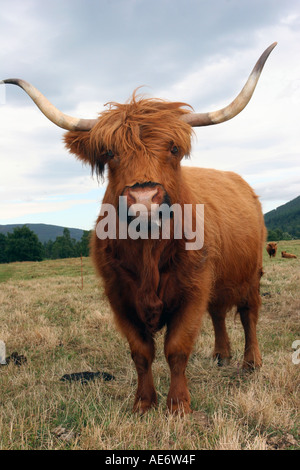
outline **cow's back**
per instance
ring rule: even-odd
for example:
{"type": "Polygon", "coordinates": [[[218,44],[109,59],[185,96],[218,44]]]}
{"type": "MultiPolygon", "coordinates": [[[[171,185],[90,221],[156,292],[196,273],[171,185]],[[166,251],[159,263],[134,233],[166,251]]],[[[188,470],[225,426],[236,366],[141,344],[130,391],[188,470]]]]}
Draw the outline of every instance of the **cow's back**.
{"type": "Polygon", "coordinates": [[[199,204],[204,204],[204,247],[207,252],[208,260],[213,266],[215,285],[225,296],[225,291],[233,291],[233,298],[238,294],[237,288],[242,292],[243,288],[247,289],[251,277],[256,277],[262,268],[262,254],[266,235],[266,231],[260,202],[251,187],[237,173],[200,168],[182,167],[183,179],[190,190],[195,202],[199,204]]]}

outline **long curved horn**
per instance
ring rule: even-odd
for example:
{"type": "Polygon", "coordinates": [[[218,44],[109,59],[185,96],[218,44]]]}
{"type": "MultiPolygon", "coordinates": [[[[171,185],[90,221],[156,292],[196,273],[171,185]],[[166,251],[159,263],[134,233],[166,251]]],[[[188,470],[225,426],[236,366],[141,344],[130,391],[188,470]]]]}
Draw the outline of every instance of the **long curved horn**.
{"type": "Polygon", "coordinates": [[[241,112],[249,102],[252,96],[261,73],[268,56],[277,44],[277,42],[275,42],[267,48],[258,60],[242,90],[236,98],[226,107],[216,111],[205,113],[193,113],[185,114],[181,119],[190,124],[192,127],[205,126],[221,123],[231,119],[241,112]]]}
{"type": "Polygon", "coordinates": [[[1,82],[7,84],[13,84],[18,86],[22,88],[30,97],[35,103],[45,116],[51,121],[58,126],[66,130],[78,130],[87,131],[91,129],[96,123],[98,119],[82,119],[69,116],[63,113],[59,110],[52,104],[49,101],[39,90],[29,83],[21,79],[6,79],[1,82]]]}

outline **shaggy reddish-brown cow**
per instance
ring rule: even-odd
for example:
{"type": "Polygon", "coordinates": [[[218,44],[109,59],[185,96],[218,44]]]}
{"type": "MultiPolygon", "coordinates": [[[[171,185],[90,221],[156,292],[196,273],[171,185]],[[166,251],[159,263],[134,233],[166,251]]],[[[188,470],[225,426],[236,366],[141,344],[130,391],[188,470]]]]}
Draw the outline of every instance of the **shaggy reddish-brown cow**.
{"type": "Polygon", "coordinates": [[[277,243],[275,242],[269,242],[266,247],[266,251],[267,251],[270,257],[271,259],[271,257],[275,257],[277,252],[277,243]]]}
{"type": "MultiPolygon", "coordinates": [[[[3,81],[21,86],[31,97],[47,117],[61,127],[69,130],[65,137],[66,147],[101,176],[107,164],[109,183],[102,203],[118,208],[119,195],[126,197],[129,208],[141,203],[149,208],[153,204],[178,204],[183,210],[186,204],[192,205],[192,226],[196,224],[196,204],[205,204],[204,243],[201,249],[191,250],[186,248],[187,239],[174,236],[175,218],[170,216],[170,238],[151,238],[123,239],[117,234],[122,222],[117,218],[116,238],[99,239],[95,233],[92,242],[92,256],[96,267],[104,281],[105,289],[119,328],[127,338],[138,377],[138,385],[133,410],[143,413],[157,403],[151,368],[155,353],[154,334],[166,325],[164,352],[170,368],[171,379],[167,402],[169,411],[190,413],[190,399],[185,371],[204,314],[207,310],[212,318],[215,334],[214,356],[219,362],[230,359],[230,345],[225,325],[226,312],[236,305],[245,333],[244,368],[261,366],[261,357],[256,335],[256,329],[260,304],[259,285],[262,272],[262,255],[266,232],[260,204],[256,195],[246,182],[235,173],[208,169],[181,167],[181,158],[190,154],[192,127],[215,124],[233,118],[246,106],[252,95],[264,64],[275,43],[267,49],[258,61],[242,91],[232,103],[224,109],[209,113],[193,113],[182,103],[173,103],[152,99],[139,99],[135,96],[126,104],[111,103],[109,109],[101,114],[97,120],[77,119],[65,115],[54,107],[39,91],[23,80],[11,79],[3,81]]],[[[97,220],[103,221],[104,213],[97,220]]]]}
{"type": "Polygon", "coordinates": [[[287,253],[286,251],[282,251],[281,254],[283,258],[297,258],[297,256],[293,254],[287,253]]]}

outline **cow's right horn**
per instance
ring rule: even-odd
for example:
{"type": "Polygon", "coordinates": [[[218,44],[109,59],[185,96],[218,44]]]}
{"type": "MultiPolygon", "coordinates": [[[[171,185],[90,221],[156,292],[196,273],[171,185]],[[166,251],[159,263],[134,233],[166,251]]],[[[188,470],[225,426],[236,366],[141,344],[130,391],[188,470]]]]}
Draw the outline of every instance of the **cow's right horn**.
{"type": "Polygon", "coordinates": [[[82,119],[69,116],[63,113],[54,106],[39,90],[29,83],[21,79],[6,79],[1,82],[7,84],[12,84],[16,85],[20,87],[26,92],[39,108],[46,117],[55,124],[60,127],[66,130],[78,130],[87,131],[91,129],[96,123],[98,119],[82,119]]]}

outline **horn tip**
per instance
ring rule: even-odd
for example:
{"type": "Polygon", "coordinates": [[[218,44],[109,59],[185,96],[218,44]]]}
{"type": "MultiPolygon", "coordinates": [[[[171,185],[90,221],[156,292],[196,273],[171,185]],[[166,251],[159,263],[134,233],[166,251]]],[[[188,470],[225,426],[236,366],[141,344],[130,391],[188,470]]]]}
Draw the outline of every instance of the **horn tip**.
{"type": "Polygon", "coordinates": [[[22,84],[27,83],[23,80],[18,78],[10,78],[2,80],[1,79],[0,83],[5,84],[10,84],[17,85],[21,87],[22,87],[22,84]]]}
{"type": "Polygon", "coordinates": [[[278,42],[276,41],[272,43],[269,47],[272,51],[278,44],[278,42]]]}
{"type": "Polygon", "coordinates": [[[279,43],[277,41],[273,42],[266,50],[265,53],[269,55],[277,45],[279,43]]]}

